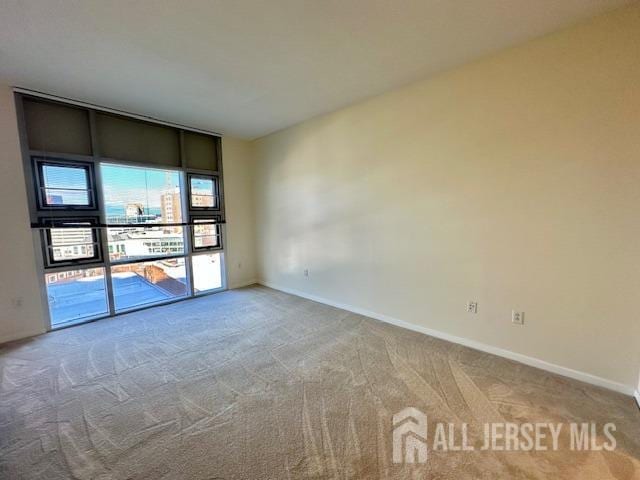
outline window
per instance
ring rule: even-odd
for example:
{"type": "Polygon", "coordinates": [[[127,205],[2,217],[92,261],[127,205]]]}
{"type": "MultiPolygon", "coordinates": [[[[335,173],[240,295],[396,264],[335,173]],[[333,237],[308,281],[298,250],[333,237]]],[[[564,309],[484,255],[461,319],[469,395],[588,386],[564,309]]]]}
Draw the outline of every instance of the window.
{"type": "Polygon", "coordinates": [[[56,273],[49,273],[45,275],[51,323],[54,327],[107,315],[109,312],[106,291],[104,268],[91,268],[82,270],[73,270],[56,273]]]}
{"type": "Polygon", "coordinates": [[[38,228],[49,227],[41,231],[45,267],[65,265],[75,265],[81,263],[95,263],[101,261],[101,249],[98,232],[92,227],[98,224],[97,217],[81,217],[89,214],[96,215],[98,212],[87,212],[97,208],[95,198],[93,164],[86,162],[67,161],[58,159],[54,160],[35,157],[34,164],[36,169],[37,205],[39,210],[62,210],[59,217],[46,219],[38,219],[38,228]],[[88,210],[83,213],[77,210],[88,210]]]}
{"type": "Polygon", "coordinates": [[[97,225],[97,219],[88,218],[84,219],[63,219],[46,219],[43,223],[49,227],[43,231],[46,264],[49,266],[100,261],[101,257],[101,251],[99,237],[97,230],[91,227],[97,225]]]}
{"type": "Polygon", "coordinates": [[[164,256],[173,256],[185,254],[183,227],[116,227],[108,229],[108,238],[111,263],[117,263],[127,261],[164,256]]]}
{"type": "Polygon", "coordinates": [[[93,174],[92,165],[88,163],[56,162],[45,160],[37,160],[38,176],[39,208],[44,209],[94,209],[96,205],[93,188],[93,174]]]}
{"type": "Polygon", "coordinates": [[[218,252],[214,254],[204,254],[194,255],[192,258],[193,274],[194,292],[199,293],[222,288],[222,275],[221,256],[218,252]]]}
{"type": "Polygon", "coordinates": [[[189,203],[190,209],[198,210],[203,209],[219,209],[218,192],[218,185],[217,178],[213,176],[206,176],[189,174],[189,203]]]}
{"type": "Polygon", "coordinates": [[[220,216],[201,218],[192,218],[192,234],[193,249],[195,250],[212,249],[221,248],[222,244],[221,239],[221,231],[220,226],[215,223],[220,221],[220,216]]]}
{"type": "Polygon", "coordinates": [[[67,105],[61,100],[52,101],[18,93],[16,97],[25,157],[29,159],[24,165],[27,176],[32,227],[37,229],[43,257],[41,274],[45,277],[51,324],[53,328],[222,289],[225,285],[223,242],[224,207],[221,138],[217,136],[95,110],[88,106],[67,105]]]}
{"type": "Polygon", "coordinates": [[[181,171],[124,166],[112,164],[101,164],[101,171],[104,194],[107,223],[112,224],[169,223],[182,223],[181,171]]]}
{"type": "Polygon", "coordinates": [[[181,173],[173,170],[133,167],[109,164],[103,164],[101,168],[107,223],[112,226],[106,230],[111,262],[118,262],[149,258],[180,255],[185,253],[184,234],[184,227],[179,225],[182,221],[182,198],[181,173]]]}
{"type": "Polygon", "coordinates": [[[184,257],[148,262],[142,262],[113,266],[111,271],[114,299],[116,311],[129,309],[140,306],[162,302],[168,300],[185,296],[189,294],[184,257]]]}

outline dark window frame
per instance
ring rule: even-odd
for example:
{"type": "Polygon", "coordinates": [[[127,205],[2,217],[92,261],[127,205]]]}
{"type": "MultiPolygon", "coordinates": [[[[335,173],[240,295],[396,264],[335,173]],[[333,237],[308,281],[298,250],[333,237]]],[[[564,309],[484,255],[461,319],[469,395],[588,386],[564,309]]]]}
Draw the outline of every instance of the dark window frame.
{"type": "Polygon", "coordinates": [[[102,252],[102,239],[97,227],[99,227],[99,217],[79,217],[75,218],[67,217],[57,217],[55,218],[45,218],[40,220],[41,232],[41,242],[45,264],[45,269],[57,268],[65,266],[76,267],[74,266],[98,265],[103,263],[102,252]],[[51,229],[60,228],[74,228],[63,226],[77,222],[87,223],[90,225],[76,227],[79,228],[91,228],[92,244],[94,248],[93,256],[73,259],[55,260],[53,253],[54,247],[51,234],[51,229]]]}
{"type": "Polygon", "coordinates": [[[41,157],[33,157],[35,177],[35,183],[37,203],[37,209],[40,211],[74,211],[99,210],[97,198],[95,168],[93,163],[73,160],[45,158],[41,157]],[[48,203],[46,199],[46,185],[44,179],[44,166],[54,166],[58,167],[84,169],[87,176],[87,194],[89,202],[88,205],[53,205],[48,203]]]}
{"type": "Polygon", "coordinates": [[[209,215],[207,216],[190,216],[190,225],[191,245],[193,252],[197,252],[199,253],[209,251],[216,251],[223,250],[223,244],[221,222],[221,215],[209,215]],[[214,246],[197,247],[195,240],[196,237],[195,232],[195,226],[198,224],[198,220],[203,222],[199,224],[215,223],[215,235],[218,243],[214,246]]]}
{"type": "Polygon", "coordinates": [[[188,209],[191,211],[220,211],[221,202],[220,199],[220,184],[218,175],[193,173],[187,172],[188,205],[188,209]],[[214,188],[213,199],[214,205],[210,207],[204,206],[194,206],[192,203],[192,189],[191,182],[192,178],[204,179],[213,181],[214,188]]]}

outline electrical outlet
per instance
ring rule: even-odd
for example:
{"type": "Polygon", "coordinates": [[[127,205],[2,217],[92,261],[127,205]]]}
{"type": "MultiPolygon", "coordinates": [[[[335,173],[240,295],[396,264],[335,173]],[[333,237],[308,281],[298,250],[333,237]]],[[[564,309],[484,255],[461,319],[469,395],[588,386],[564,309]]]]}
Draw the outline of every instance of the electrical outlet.
{"type": "Polygon", "coordinates": [[[303,273],[305,277],[309,277],[309,271],[308,269],[304,269],[304,272],[303,273]]]}
{"type": "Polygon", "coordinates": [[[520,325],[524,325],[524,312],[520,312],[513,310],[512,311],[512,323],[515,324],[520,325]]]}
{"type": "Polygon", "coordinates": [[[478,306],[477,302],[473,301],[469,301],[467,304],[467,312],[476,314],[478,310],[478,306]]]}

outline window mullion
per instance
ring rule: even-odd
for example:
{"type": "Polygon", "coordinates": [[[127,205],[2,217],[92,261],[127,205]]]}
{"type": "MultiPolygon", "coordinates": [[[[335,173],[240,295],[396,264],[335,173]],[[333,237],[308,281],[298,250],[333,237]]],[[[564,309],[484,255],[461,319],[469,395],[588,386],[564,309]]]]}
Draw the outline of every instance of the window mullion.
{"type": "MultiPolygon", "coordinates": [[[[191,224],[189,211],[190,201],[190,189],[187,185],[188,180],[188,176],[183,173],[180,175],[181,187],[181,196],[182,218],[185,219],[186,226],[183,230],[183,236],[185,248],[185,265],[188,282],[189,294],[190,296],[194,296],[195,292],[194,287],[194,283],[192,259],[193,252],[194,250],[192,241],[193,235],[193,225],[191,224]]],[[[184,134],[181,138],[184,139],[184,134]]],[[[184,155],[183,157],[183,164],[184,162],[184,155]]]]}
{"type": "MultiPolygon", "coordinates": [[[[101,227],[98,232],[101,240],[102,254],[105,270],[105,279],[107,291],[107,297],[110,316],[116,313],[112,279],[111,262],[109,250],[108,231],[106,227],[101,227]]],[[[102,179],[102,164],[98,162],[95,174],[96,183],[96,187],[99,193],[100,217],[100,221],[103,226],[107,224],[106,204],[102,179]]]]}

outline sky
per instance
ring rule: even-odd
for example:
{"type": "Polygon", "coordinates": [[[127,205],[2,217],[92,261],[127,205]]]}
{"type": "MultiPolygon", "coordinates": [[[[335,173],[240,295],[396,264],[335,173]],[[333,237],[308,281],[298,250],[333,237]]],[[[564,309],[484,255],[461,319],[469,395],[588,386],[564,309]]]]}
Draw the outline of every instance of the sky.
{"type": "MultiPolygon", "coordinates": [[[[128,203],[141,203],[147,212],[152,208],[160,208],[161,204],[160,198],[162,193],[180,186],[182,172],[144,167],[134,167],[111,164],[101,164],[102,187],[106,206],[112,208],[125,208],[128,203]]],[[[81,168],[56,167],[45,167],[44,174],[49,193],[56,193],[55,188],[60,188],[63,193],[65,188],[85,189],[87,180],[85,170],[81,168]]],[[[202,179],[194,177],[192,181],[193,191],[205,194],[210,191],[213,185],[210,179],[202,179]]],[[[66,191],[65,196],[70,199],[70,195],[82,195],[87,196],[86,192],[75,193],[66,191]]]]}
{"type": "Polygon", "coordinates": [[[180,185],[180,172],[168,170],[132,167],[107,164],[101,164],[102,184],[105,202],[109,206],[125,206],[129,203],[141,203],[147,208],[160,208],[160,195],[165,191],[180,185]]]}

